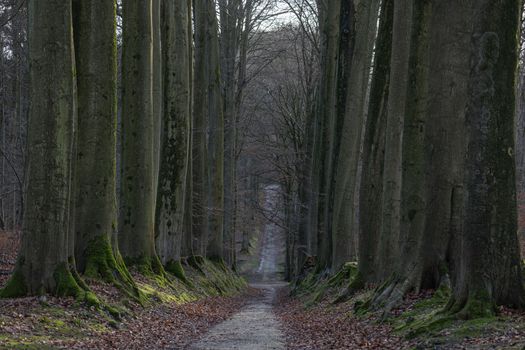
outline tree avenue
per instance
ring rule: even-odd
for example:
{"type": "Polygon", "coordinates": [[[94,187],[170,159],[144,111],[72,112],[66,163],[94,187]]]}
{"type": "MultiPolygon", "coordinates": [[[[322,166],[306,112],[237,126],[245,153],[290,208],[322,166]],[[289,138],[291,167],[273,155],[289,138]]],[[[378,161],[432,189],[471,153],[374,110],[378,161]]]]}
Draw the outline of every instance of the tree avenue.
{"type": "MultiPolygon", "coordinates": [[[[525,308],[523,272],[520,202],[524,184],[515,165],[525,151],[515,117],[522,115],[524,71],[521,0],[375,0],[365,1],[321,0],[281,1],[281,8],[269,0],[59,0],[32,0],[27,2],[28,92],[29,105],[24,174],[19,213],[22,235],[20,251],[10,280],[0,291],[1,297],[50,295],[75,298],[96,304],[100,301],[85,281],[97,280],[115,286],[140,303],[146,293],[134,275],[155,278],[164,286],[175,286],[174,280],[193,288],[183,269],[191,265],[220,293],[230,281],[210,282],[211,277],[201,269],[204,263],[226,273],[242,269],[251,254],[262,255],[260,266],[265,264],[264,246],[277,239],[265,231],[269,224],[284,230],[285,276],[297,290],[326,283],[332,287],[346,275],[335,301],[344,303],[365,290],[373,289],[356,309],[388,317],[411,294],[431,289],[449,300],[421,329],[446,321],[493,317],[502,307],[525,308]],[[278,9],[289,8],[290,24],[280,23],[278,9]]],[[[5,200],[1,200],[1,230],[4,225],[5,200]]]]}

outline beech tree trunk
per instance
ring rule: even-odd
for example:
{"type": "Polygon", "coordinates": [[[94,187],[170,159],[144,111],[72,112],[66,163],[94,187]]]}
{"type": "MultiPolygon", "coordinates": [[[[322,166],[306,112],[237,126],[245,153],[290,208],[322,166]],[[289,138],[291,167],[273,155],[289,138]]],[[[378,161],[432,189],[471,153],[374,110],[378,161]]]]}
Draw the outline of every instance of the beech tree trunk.
{"type": "Polygon", "coordinates": [[[87,276],[121,284],[134,284],[120,256],[116,239],[117,223],[116,173],[116,143],[117,97],[116,8],[116,1],[75,0],[73,4],[74,16],[74,31],[77,81],[78,91],[78,142],[76,166],[77,170],[75,225],[76,236],[75,243],[75,257],[77,270],[87,276]]]}
{"type": "MultiPolygon", "coordinates": [[[[152,0],[152,33],[153,47],[152,70],[153,73],[152,82],[153,123],[153,146],[154,168],[154,182],[153,187],[156,191],[158,187],[161,157],[161,152],[163,137],[163,117],[164,97],[163,90],[164,60],[163,55],[164,45],[162,29],[163,6],[164,0],[152,0]]],[[[157,203],[157,196],[155,196],[155,203],[157,203]]]]}
{"type": "Polygon", "coordinates": [[[369,102],[368,114],[365,126],[365,133],[363,143],[362,181],[360,185],[359,212],[359,222],[358,276],[352,288],[351,292],[368,284],[379,282],[379,270],[378,242],[380,238],[381,223],[376,214],[382,212],[382,200],[386,123],[390,78],[390,67],[392,44],[393,12],[394,0],[382,0],[380,21],[376,46],[376,56],[369,102]]]}
{"type": "Polygon", "coordinates": [[[335,158],[334,148],[336,140],[335,133],[337,113],[338,91],[338,75],[339,53],[341,1],[320,1],[320,28],[322,45],[321,72],[318,100],[318,116],[320,123],[313,156],[317,158],[319,170],[318,185],[318,205],[316,214],[318,218],[317,227],[317,251],[319,269],[326,269],[331,267],[332,253],[332,245],[331,222],[332,217],[334,168],[335,158]]]}
{"type": "Polygon", "coordinates": [[[224,127],[223,106],[221,86],[218,27],[217,20],[215,1],[207,0],[206,31],[206,37],[209,49],[206,56],[209,75],[208,78],[208,125],[209,129],[208,138],[208,161],[209,175],[207,184],[209,216],[207,256],[213,260],[222,261],[224,254],[224,242],[223,221],[225,213],[224,207],[224,127]]]}
{"type": "Polygon", "coordinates": [[[224,256],[227,263],[232,266],[235,246],[230,243],[234,241],[235,231],[235,200],[236,196],[235,185],[236,155],[237,151],[236,147],[237,133],[237,113],[235,101],[236,97],[236,76],[235,71],[240,42],[239,37],[238,23],[242,22],[241,0],[218,0],[220,17],[220,55],[223,105],[224,127],[224,218],[223,224],[224,240],[224,256]]]}
{"type": "Polygon", "coordinates": [[[153,94],[152,90],[153,86],[152,3],[126,0],[123,3],[123,11],[122,96],[122,147],[120,216],[119,223],[119,244],[122,255],[128,265],[137,265],[144,273],[161,272],[162,267],[155,251],[154,222],[156,192],[154,186],[155,171],[154,140],[153,94]]]}
{"type": "Polygon", "coordinates": [[[59,296],[81,296],[82,290],[70,271],[74,268],[68,260],[73,254],[69,243],[73,238],[73,234],[70,230],[70,222],[73,152],[77,116],[76,105],[76,85],[74,77],[74,57],[72,25],[72,1],[54,0],[29,2],[29,27],[30,93],[31,105],[29,115],[28,156],[27,183],[22,243],[15,270],[9,282],[0,293],[4,297],[14,297],[26,295],[53,294],[59,296]]]}
{"type": "MultiPolygon", "coordinates": [[[[362,141],[362,126],[365,120],[366,103],[374,42],[377,34],[377,19],[380,1],[375,0],[368,2],[361,2],[354,11],[351,7],[349,17],[345,22],[355,23],[356,29],[348,31],[355,34],[351,55],[343,59],[348,60],[349,70],[347,75],[343,76],[347,81],[347,87],[342,91],[344,100],[343,121],[338,129],[341,129],[341,136],[340,147],[337,147],[338,155],[336,167],[332,237],[333,235],[333,248],[332,267],[337,270],[346,262],[350,260],[352,245],[352,238],[355,234],[354,229],[354,220],[356,216],[354,210],[356,183],[358,176],[359,163],[362,141]]],[[[345,33],[346,29],[342,27],[341,32],[345,33]]]]}
{"type": "Polygon", "coordinates": [[[192,247],[193,233],[192,235],[193,215],[193,169],[193,134],[194,130],[193,123],[193,93],[194,61],[193,38],[193,24],[191,20],[192,16],[192,0],[186,0],[186,5],[185,9],[187,14],[187,28],[186,32],[188,37],[188,50],[187,50],[189,70],[187,70],[189,87],[189,101],[190,105],[189,110],[191,114],[188,123],[189,130],[188,137],[189,148],[188,159],[188,164],[186,180],[186,189],[183,229],[182,248],[181,255],[186,257],[193,255],[192,247]]]}
{"type": "Polygon", "coordinates": [[[382,211],[379,218],[381,225],[378,254],[382,257],[379,261],[379,277],[384,280],[393,273],[399,251],[401,208],[402,166],[402,143],[408,84],[408,73],[413,15],[413,0],[394,0],[394,19],[392,39],[391,68],[390,74],[389,95],[387,110],[385,150],[384,160],[383,179],[382,211]]]}
{"type": "Polygon", "coordinates": [[[208,165],[208,103],[210,68],[208,64],[208,57],[210,53],[210,43],[207,37],[208,28],[208,0],[193,0],[195,35],[195,65],[193,81],[193,117],[192,140],[192,206],[193,210],[192,229],[192,250],[195,255],[206,255],[209,216],[208,207],[208,176],[209,172],[208,165]]]}
{"type": "Polygon", "coordinates": [[[486,317],[495,314],[495,304],[522,307],[525,303],[517,236],[517,225],[514,152],[514,114],[516,91],[515,87],[518,51],[518,37],[521,2],[516,0],[494,1],[485,0],[472,3],[470,20],[475,24],[472,33],[471,59],[466,116],[467,136],[468,143],[466,162],[465,185],[466,190],[464,228],[458,252],[460,259],[460,268],[454,284],[454,291],[448,308],[460,318],[486,317]]]}
{"type": "Polygon", "coordinates": [[[184,225],[185,199],[187,191],[187,177],[189,157],[189,142],[191,110],[190,91],[190,76],[187,71],[191,69],[188,52],[190,44],[188,32],[188,16],[186,0],[163,0],[162,32],[163,40],[163,99],[164,103],[163,118],[162,145],[156,219],[156,236],[157,250],[162,263],[166,266],[180,259],[184,225]]]}

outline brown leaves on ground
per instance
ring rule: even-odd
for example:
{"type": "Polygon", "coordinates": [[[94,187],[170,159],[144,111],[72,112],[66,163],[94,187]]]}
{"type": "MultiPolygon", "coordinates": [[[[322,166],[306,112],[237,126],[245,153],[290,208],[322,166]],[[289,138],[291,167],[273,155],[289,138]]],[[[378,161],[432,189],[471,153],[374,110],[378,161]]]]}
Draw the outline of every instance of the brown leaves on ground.
{"type": "MultiPolygon", "coordinates": [[[[117,323],[101,310],[82,305],[70,298],[38,297],[0,300],[0,349],[8,349],[15,346],[32,346],[36,348],[99,349],[180,349],[197,339],[211,327],[228,318],[245,304],[246,294],[232,297],[210,297],[196,301],[178,305],[174,303],[157,304],[143,308],[139,306],[132,307],[132,314],[124,317],[121,323],[117,323]]],[[[99,291],[102,287],[109,290],[109,286],[98,286],[99,291]]]]}
{"type": "Polygon", "coordinates": [[[303,350],[310,349],[320,350],[327,349],[351,349],[404,349],[410,346],[409,342],[393,335],[389,326],[380,324],[369,318],[360,319],[353,316],[348,304],[342,304],[334,305],[327,301],[323,301],[316,305],[306,309],[304,305],[299,299],[295,299],[288,296],[284,289],[279,297],[279,301],[276,308],[276,312],[283,326],[287,339],[287,348],[292,349],[299,349],[303,350]]]}
{"type": "Polygon", "coordinates": [[[245,297],[239,296],[235,297],[214,297],[180,305],[170,304],[165,304],[152,308],[148,308],[137,314],[120,328],[100,335],[97,339],[89,339],[69,347],[75,349],[161,349],[176,349],[183,348],[203,334],[212,326],[227,319],[235,312],[241,308],[244,303],[245,297]]]}

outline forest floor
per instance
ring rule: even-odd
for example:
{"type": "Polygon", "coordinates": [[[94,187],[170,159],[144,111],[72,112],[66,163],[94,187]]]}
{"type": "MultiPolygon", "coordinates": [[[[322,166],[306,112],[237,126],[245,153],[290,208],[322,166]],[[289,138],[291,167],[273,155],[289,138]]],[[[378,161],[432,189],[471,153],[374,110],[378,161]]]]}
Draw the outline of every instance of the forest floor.
{"type": "MultiPolygon", "coordinates": [[[[228,319],[247,304],[251,300],[260,296],[260,290],[248,287],[244,280],[230,272],[226,273],[206,260],[198,271],[190,266],[185,265],[186,275],[194,286],[189,286],[173,277],[169,282],[153,278],[147,278],[131,271],[140,290],[148,298],[145,305],[140,304],[112,285],[97,281],[86,280],[91,290],[106,304],[110,305],[119,311],[119,316],[112,315],[102,307],[89,306],[72,298],[56,298],[47,296],[16,299],[0,299],[0,349],[119,349],[186,349],[189,344],[202,337],[210,328],[228,319]]],[[[14,266],[19,244],[19,234],[0,232],[0,288],[6,283],[14,266]]]]}
{"type": "Polygon", "coordinates": [[[500,307],[498,316],[493,317],[469,320],[449,319],[442,323],[433,322],[437,320],[444,320],[440,313],[447,303],[449,297],[447,292],[430,290],[407,295],[401,304],[388,315],[379,315],[362,307],[373,296],[373,290],[366,290],[356,294],[350,300],[340,303],[336,301],[350,280],[356,264],[348,263],[346,273],[325,277],[313,275],[308,275],[302,283],[281,291],[277,301],[276,313],[285,331],[288,349],[416,349],[454,350],[465,349],[478,349],[525,350],[525,312],[500,307]]]}

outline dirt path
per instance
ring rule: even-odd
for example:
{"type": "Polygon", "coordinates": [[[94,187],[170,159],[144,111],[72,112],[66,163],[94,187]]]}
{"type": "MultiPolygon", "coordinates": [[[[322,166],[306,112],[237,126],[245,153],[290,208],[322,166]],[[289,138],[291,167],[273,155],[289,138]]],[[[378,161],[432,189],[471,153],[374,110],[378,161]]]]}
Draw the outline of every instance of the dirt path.
{"type": "MultiPolygon", "coordinates": [[[[278,290],[287,285],[283,282],[279,282],[282,266],[284,262],[284,234],[278,225],[268,221],[264,229],[258,267],[253,273],[254,280],[261,281],[250,285],[261,291],[260,295],[252,298],[244,308],[228,320],[221,323],[214,327],[203,337],[198,341],[189,346],[189,350],[202,350],[206,349],[221,350],[237,349],[248,350],[282,350],[286,348],[285,336],[275,315],[273,308],[278,290]]],[[[270,213],[276,213],[279,209],[278,202],[279,190],[278,185],[268,185],[265,189],[265,210],[270,213]]]]}
{"type": "Polygon", "coordinates": [[[252,350],[268,350],[272,349],[279,350],[286,348],[285,337],[275,316],[273,310],[273,303],[278,289],[284,287],[285,283],[268,283],[252,284],[253,287],[261,290],[261,296],[255,297],[250,301],[248,305],[230,319],[221,323],[213,328],[200,340],[189,347],[190,350],[202,350],[206,349],[221,350],[235,349],[252,350]]]}
{"type": "Polygon", "coordinates": [[[262,245],[260,253],[258,268],[255,272],[255,279],[265,281],[275,281],[282,278],[282,269],[285,262],[285,236],[282,228],[271,220],[282,211],[279,200],[280,192],[280,186],[273,184],[265,187],[265,198],[264,209],[267,215],[270,219],[265,225],[262,240],[262,245]]]}

